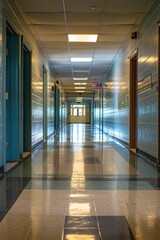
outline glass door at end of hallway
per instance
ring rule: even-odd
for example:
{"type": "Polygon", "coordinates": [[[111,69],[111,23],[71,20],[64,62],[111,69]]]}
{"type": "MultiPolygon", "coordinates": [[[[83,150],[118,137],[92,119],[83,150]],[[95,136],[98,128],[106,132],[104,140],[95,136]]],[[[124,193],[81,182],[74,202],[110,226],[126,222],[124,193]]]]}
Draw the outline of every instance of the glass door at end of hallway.
{"type": "Polygon", "coordinates": [[[76,104],[78,105],[74,104],[76,105],[71,105],[70,108],[69,122],[72,123],[86,123],[87,119],[85,118],[87,117],[86,114],[86,106],[84,105],[80,105],[76,104]]]}

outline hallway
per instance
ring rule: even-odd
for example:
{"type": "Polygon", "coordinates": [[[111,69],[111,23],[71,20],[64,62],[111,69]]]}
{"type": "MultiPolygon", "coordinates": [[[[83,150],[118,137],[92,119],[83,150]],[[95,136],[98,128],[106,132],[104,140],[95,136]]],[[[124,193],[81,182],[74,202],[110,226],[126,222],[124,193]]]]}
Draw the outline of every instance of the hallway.
{"type": "Polygon", "coordinates": [[[54,139],[52,136],[47,142],[46,146],[42,146],[33,152],[31,159],[26,160],[0,181],[0,193],[3,198],[0,198],[0,217],[2,220],[0,224],[0,240],[61,240],[100,240],[127,240],[131,239],[142,240],[158,240],[160,235],[160,216],[159,203],[160,199],[159,184],[159,174],[154,166],[140,157],[130,153],[128,149],[117,141],[103,134],[102,132],[90,125],[78,124],[73,124],[61,129],[54,139]]]}

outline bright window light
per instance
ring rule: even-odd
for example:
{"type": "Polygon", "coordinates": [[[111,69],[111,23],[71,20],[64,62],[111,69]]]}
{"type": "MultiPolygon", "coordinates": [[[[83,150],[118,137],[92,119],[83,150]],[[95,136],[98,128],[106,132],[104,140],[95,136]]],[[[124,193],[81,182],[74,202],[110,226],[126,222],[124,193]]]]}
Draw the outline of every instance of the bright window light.
{"type": "Polygon", "coordinates": [[[74,83],[74,85],[86,85],[88,83],[74,83]]]}
{"type": "Polygon", "coordinates": [[[68,37],[68,41],[71,42],[97,42],[98,35],[96,34],[79,34],[81,35],[77,34],[69,34],[68,37]]]}
{"type": "Polygon", "coordinates": [[[92,58],[71,58],[71,62],[92,62],[92,58]]]}
{"type": "Polygon", "coordinates": [[[76,89],[86,89],[86,87],[73,87],[76,89]]]}
{"type": "Polygon", "coordinates": [[[73,80],[78,81],[79,81],[83,80],[84,81],[88,80],[88,76],[87,78],[73,78],[73,80]]]}

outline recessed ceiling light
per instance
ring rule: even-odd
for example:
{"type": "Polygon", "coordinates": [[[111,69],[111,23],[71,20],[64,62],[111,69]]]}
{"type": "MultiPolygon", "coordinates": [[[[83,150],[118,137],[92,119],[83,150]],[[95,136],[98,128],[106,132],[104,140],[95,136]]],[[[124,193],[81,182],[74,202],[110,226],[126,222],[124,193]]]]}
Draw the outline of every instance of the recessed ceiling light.
{"type": "Polygon", "coordinates": [[[92,58],[71,58],[71,62],[92,62],[92,58]]]}
{"type": "Polygon", "coordinates": [[[87,78],[73,78],[73,80],[77,80],[76,81],[78,80],[79,81],[83,80],[81,81],[85,81],[88,80],[88,76],[87,78]]]}
{"type": "Polygon", "coordinates": [[[86,87],[73,87],[76,89],[86,89],[86,87]]]}
{"type": "Polygon", "coordinates": [[[86,92],[84,91],[76,91],[74,92],[81,93],[86,92]]]}
{"type": "Polygon", "coordinates": [[[74,83],[74,85],[86,85],[88,83],[74,83]]]}
{"type": "Polygon", "coordinates": [[[74,73],[88,73],[90,71],[88,70],[73,70],[74,73]]]}
{"type": "Polygon", "coordinates": [[[98,35],[96,34],[69,34],[68,37],[68,41],[71,42],[97,42],[98,35]]]}

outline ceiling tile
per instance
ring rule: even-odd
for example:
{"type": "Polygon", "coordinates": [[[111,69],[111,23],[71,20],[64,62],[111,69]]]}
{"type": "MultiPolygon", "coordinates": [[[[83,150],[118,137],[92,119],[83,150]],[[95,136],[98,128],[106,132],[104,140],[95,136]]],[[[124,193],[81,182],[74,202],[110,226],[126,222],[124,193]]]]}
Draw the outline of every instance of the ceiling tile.
{"type": "Polygon", "coordinates": [[[74,77],[77,78],[87,78],[89,73],[90,72],[83,72],[79,73],[77,72],[73,72],[74,77]]]}
{"type": "Polygon", "coordinates": [[[126,25],[128,24],[124,25],[125,24],[121,25],[123,24],[119,25],[121,24],[117,25],[111,25],[113,26],[109,25],[105,25],[101,26],[101,29],[100,34],[127,34],[132,30],[134,25],[126,25]]]}
{"type": "Polygon", "coordinates": [[[147,0],[120,0],[122,1],[117,0],[113,0],[111,1],[106,1],[106,4],[104,6],[104,10],[105,12],[114,13],[144,13],[148,8],[148,6],[154,1],[150,0],[146,1],[147,0]]]}
{"type": "Polygon", "coordinates": [[[23,7],[25,12],[63,12],[63,6],[62,1],[58,0],[44,0],[46,1],[42,0],[20,0],[21,3],[23,7]]]}
{"type": "Polygon", "coordinates": [[[97,75],[95,74],[100,75],[104,75],[106,73],[106,69],[102,68],[93,68],[90,72],[90,76],[97,75]]]}
{"type": "Polygon", "coordinates": [[[105,25],[113,25],[117,24],[115,25],[121,24],[119,25],[124,24],[135,24],[139,18],[140,17],[143,15],[138,13],[131,14],[125,13],[126,14],[120,13],[105,13],[103,17],[102,24],[105,25]]]}
{"type": "Polygon", "coordinates": [[[129,34],[132,30],[135,24],[140,23],[149,6],[154,1],[152,0],[101,0],[50,0],[13,0],[21,4],[17,4],[21,10],[21,5],[22,5],[22,12],[23,16],[26,21],[39,45],[50,60],[51,64],[55,70],[57,78],[63,83],[70,83],[71,90],[67,88],[68,93],[73,91],[73,75],[76,77],[85,77],[89,76],[88,83],[104,80],[106,73],[110,68],[113,60],[120,49],[123,42],[130,38],[129,34]],[[67,34],[99,34],[97,43],[68,43],[68,39],[67,34]],[[90,63],[71,63],[70,58],[71,57],[93,57],[93,61],[90,63]],[[95,5],[95,10],[90,8],[95,5]]]}
{"type": "Polygon", "coordinates": [[[58,42],[52,41],[54,42],[51,41],[47,42],[43,41],[44,47],[46,49],[50,48],[54,50],[62,52],[60,50],[62,49],[63,52],[65,48],[66,49],[68,50],[68,42],[58,42]]]}
{"type": "Polygon", "coordinates": [[[119,42],[119,43],[125,40],[126,39],[126,35],[124,34],[125,35],[112,34],[108,35],[110,34],[102,35],[102,34],[98,36],[98,42],[119,42]]]}
{"type": "Polygon", "coordinates": [[[64,25],[65,23],[64,18],[64,14],[62,13],[28,13],[28,16],[32,24],[49,25],[64,25]]]}
{"type": "Polygon", "coordinates": [[[66,63],[68,64],[70,61],[70,59],[68,58],[59,58],[52,56],[54,57],[50,57],[51,62],[56,65],[57,64],[61,64],[59,65],[63,64],[62,65],[66,63]]]}
{"type": "Polygon", "coordinates": [[[57,72],[58,76],[62,78],[68,77],[66,78],[71,78],[72,74],[71,72],[66,72],[68,71],[64,72],[61,71],[57,72]]]}
{"type": "Polygon", "coordinates": [[[35,30],[37,34],[66,34],[66,31],[65,26],[61,25],[63,26],[58,26],[58,25],[56,26],[46,25],[42,24],[44,25],[32,25],[31,27],[35,30]]]}
{"type": "Polygon", "coordinates": [[[90,1],[83,0],[79,1],[71,0],[65,0],[66,11],[69,12],[88,12],[86,13],[93,12],[91,13],[103,12],[104,6],[106,0],[88,0],[90,1]],[[93,6],[96,6],[96,9],[94,11],[90,8],[93,6]]]}
{"type": "Polygon", "coordinates": [[[119,49],[120,48],[97,48],[95,51],[94,55],[96,56],[97,55],[101,55],[99,56],[103,55],[102,56],[105,54],[107,56],[111,54],[115,55],[119,49]]]}
{"type": "Polygon", "coordinates": [[[99,32],[99,25],[90,25],[88,26],[84,25],[86,26],[82,25],[80,25],[76,26],[78,25],[75,26],[69,25],[67,29],[69,35],[70,34],[98,34],[99,32]]]}
{"type": "Polygon", "coordinates": [[[117,49],[118,47],[118,50],[121,46],[121,42],[117,42],[107,41],[107,43],[105,42],[97,42],[97,49],[107,49],[105,48],[110,49],[117,49]]]}
{"type": "Polygon", "coordinates": [[[45,42],[46,45],[48,41],[49,42],[52,42],[52,45],[54,45],[54,42],[60,41],[61,42],[66,42],[68,38],[67,39],[67,35],[61,34],[62,35],[54,34],[41,34],[43,35],[39,34],[38,36],[39,36],[40,41],[45,42]]]}
{"type": "Polygon", "coordinates": [[[63,62],[63,65],[61,61],[61,63],[56,63],[53,61],[51,61],[51,62],[56,70],[56,68],[65,68],[67,68],[65,67],[70,68],[71,64],[70,62],[63,62]]]}
{"type": "Polygon", "coordinates": [[[101,82],[103,78],[100,76],[91,76],[88,81],[93,82],[97,81],[96,82],[98,81],[101,82]]]}
{"type": "Polygon", "coordinates": [[[63,83],[66,82],[70,83],[71,81],[72,85],[74,84],[73,77],[63,77],[65,78],[61,77],[61,80],[63,83]]]}
{"type": "Polygon", "coordinates": [[[56,54],[57,52],[65,55],[68,54],[68,50],[64,48],[60,48],[60,49],[55,47],[51,48],[53,47],[49,48],[51,47],[47,47],[43,48],[44,50],[42,51],[46,52],[47,55],[56,54]]]}
{"type": "Polygon", "coordinates": [[[86,14],[76,13],[74,14],[67,14],[67,22],[68,26],[79,25],[100,25],[102,16],[102,14],[94,13],[96,14],[90,13],[92,14],[86,14]]]}
{"type": "Polygon", "coordinates": [[[103,53],[104,54],[94,54],[94,56],[93,60],[100,61],[108,61],[109,58],[109,60],[114,58],[115,57],[115,53],[111,54],[112,53],[109,54],[105,53],[107,54],[103,53]]]}
{"type": "Polygon", "coordinates": [[[95,61],[92,63],[92,67],[93,69],[96,68],[102,68],[106,69],[107,67],[108,66],[109,66],[113,59],[109,59],[111,60],[107,62],[95,61]]]}
{"type": "Polygon", "coordinates": [[[80,63],[74,62],[76,63],[72,62],[72,67],[75,69],[83,69],[81,68],[86,69],[87,69],[91,67],[91,63],[86,62],[84,63],[80,63]]]}
{"type": "Polygon", "coordinates": [[[93,55],[94,53],[94,49],[91,48],[91,49],[84,48],[86,49],[83,48],[81,49],[76,50],[78,49],[70,49],[70,55],[73,55],[82,54],[83,51],[83,54],[93,55]]]}

